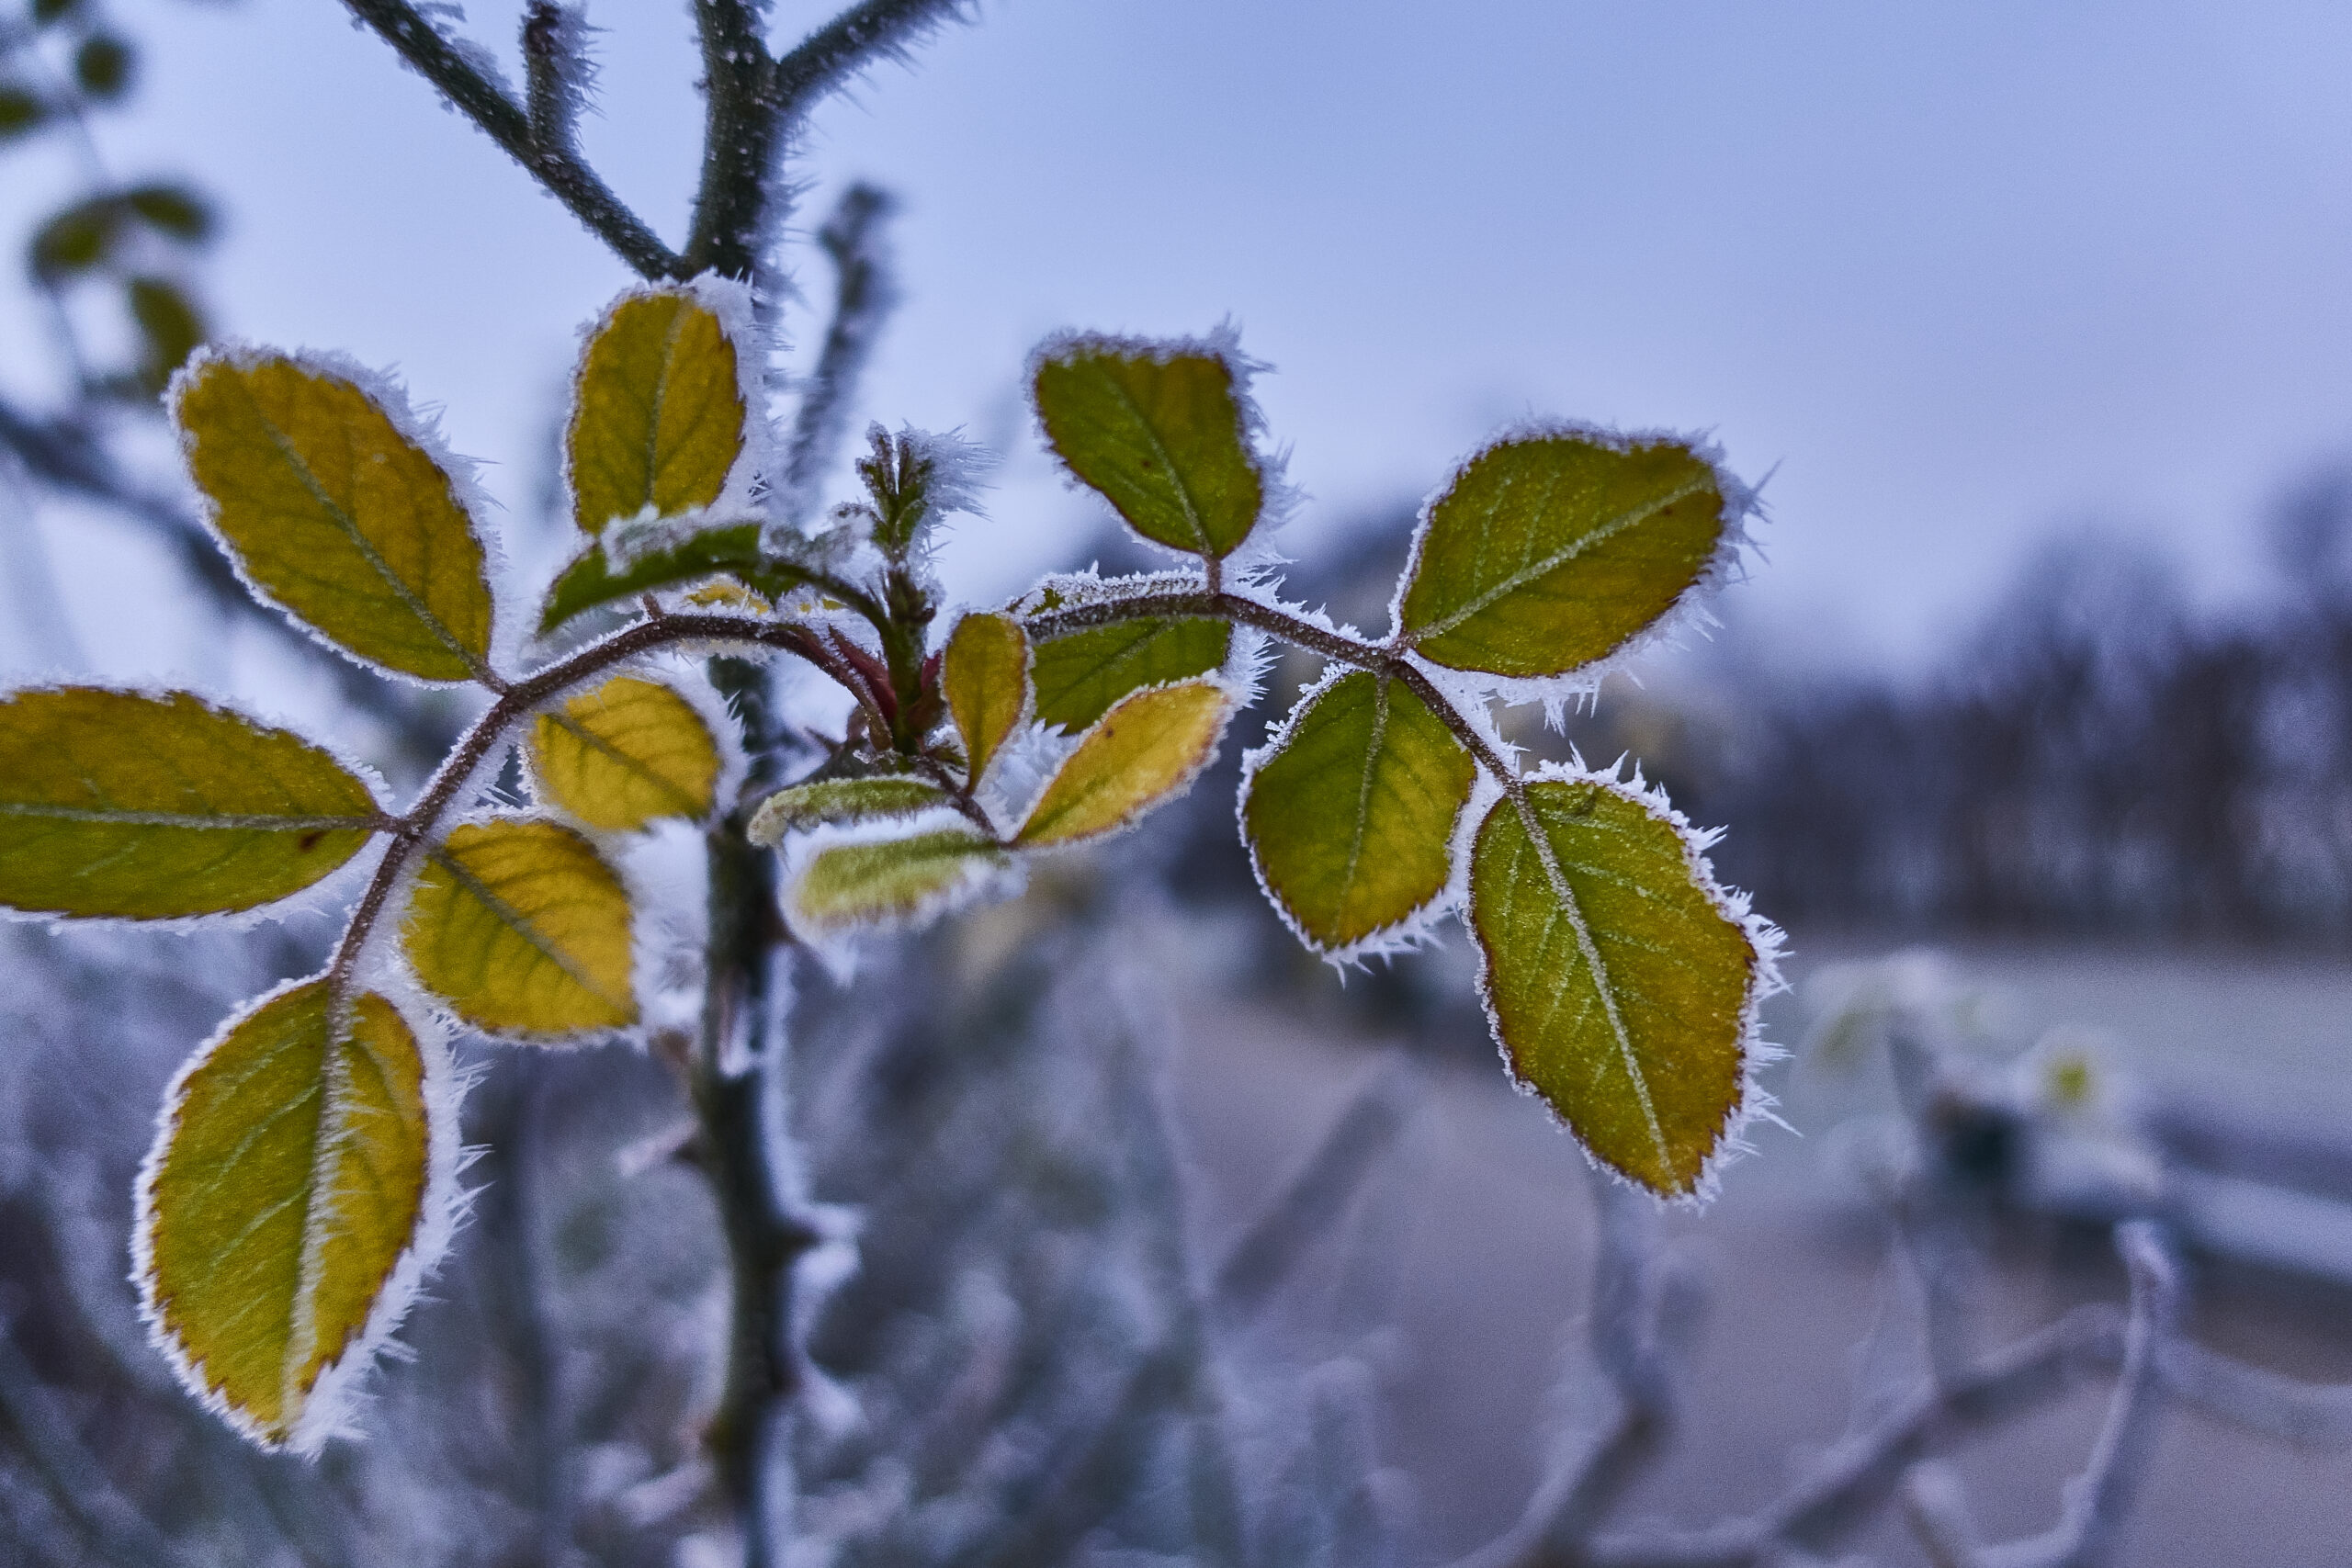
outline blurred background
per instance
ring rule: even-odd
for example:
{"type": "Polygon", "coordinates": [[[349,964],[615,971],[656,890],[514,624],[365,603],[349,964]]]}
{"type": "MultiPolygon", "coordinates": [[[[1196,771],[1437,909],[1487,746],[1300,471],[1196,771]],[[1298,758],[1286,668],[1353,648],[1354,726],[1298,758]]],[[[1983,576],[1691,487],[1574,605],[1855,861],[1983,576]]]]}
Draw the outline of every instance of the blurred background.
{"type": "MultiPolygon", "coordinates": [[[[2123,1495],[2074,1562],[2333,1563],[2352,1545],[2352,1422],[2322,1385],[2352,1373],[2352,11],[2315,3],[1191,5],[996,0],[820,113],[798,147],[787,370],[810,357],[833,287],[808,238],[853,181],[887,188],[899,295],[857,414],[964,432],[998,455],[985,518],[960,521],[939,562],[953,598],[999,601],[1044,569],[1147,565],[1046,463],[1022,401],[1023,355],[1061,325],[1173,335],[1235,321],[1302,505],[1286,592],[1377,634],[1419,503],[1486,435],[1528,413],[1711,433],[1765,499],[1758,549],[1710,634],[1645,658],[1554,733],[1521,710],[1504,727],[1539,752],[1634,760],[1695,821],[1729,828],[1713,863],[1791,932],[1792,989],[1769,1007],[1780,1109],[1704,1214],[1629,1213],[1495,1065],[1462,942],[1340,977],[1299,951],[1260,901],[1231,829],[1236,756],[1143,835],[800,998],[793,1100],[813,1208],[833,1224],[806,1325],[820,1382],[797,1441],[809,1562],[1974,1562],[1954,1540],[2025,1538],[2073,1517],[2064,1483],[2107,1450],[2123,1495]],[[1660,1531],[1766,1517],[1961,1362],[2075,1309],[2162,1297],[2117,1258],[2115,1225],[2154,1217],[2174,1274],[2183,1371],[2161,1429],[2115,1397],[2114,1356],[2018,1412],[1943,1429],[1850,1510],[1672,1556],[1660,1531]],[[1678,1417],[1605,1497],[1622,1555],[1535,1545],[1529,1519],[1607,1469],[1650,1367],[1671,1368],[1678,1417]],[[1239,1476],[1227,1552],[1186,1488],[1207,1429],[1239,1476]]],[[[496,496],[518,594],[560,557],[553,444],[577,326],[629,280],[621,266],[328,0],[0,0],[0,678],[190,683],[340,738],[405,791],[464,715],[457,699],[392,692],[244,611],[190,515],[153,397],[189,343],[227,334],[396,366],[496,496]]],[[[252,1455],[186,1403],[142,1340],[123,1283],[130,1178],[170,1068],[239,998],[312,964],[333,928],[318,917],[242,937],[0,930],[0,1537],[27,1562],[728,1562],[695,1453],[724,1296],[696,1179],[664,1158],[677,1087],[644,1053],[473,1054],[474,1219],[379,1399],[379,1438],[309,1467],[252,1455]]],[[[678,6],[596,0],[599,78],[582,143],[619,193],[666,234],[683,229],[701,126],[691,33],[678,6]]],[[[425,7],[503,55],[520,6],[425,7]]],[[[1240,744],[1314,672],[1284,663],[1240,744]]],[[[778,0],[780,37],[822,16],[778,0]]]]}

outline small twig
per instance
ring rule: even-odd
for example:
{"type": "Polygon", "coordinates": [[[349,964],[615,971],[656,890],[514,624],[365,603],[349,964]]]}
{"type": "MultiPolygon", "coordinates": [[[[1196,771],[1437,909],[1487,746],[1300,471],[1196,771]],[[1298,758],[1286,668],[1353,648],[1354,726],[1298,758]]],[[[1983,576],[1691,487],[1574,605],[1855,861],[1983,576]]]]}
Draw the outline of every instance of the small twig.
{"type": "Polygon", "coordinates": [[[686,278],[695,270],[665,246],[640,219],[623,204],[589,166],[563,146],[544,144],[535,133],[528,111],[477,69],[458,49],[406,0],[344,0],[353,15],[390,43],[401,56],[549,191],[636,271],[647,278],[686,278]]]}
{"type": "Polygon", "coordinates": [[[672,615],[662,619],[635,622],[556,662],[512,682],[463,735],[409,809],[395,819],[389,846],[360,897],[326,972],[332,990],[339,994],[348,988],[354,968],[398,881],[417,854],[428,849],[440,824],[479,769],[505,740],[509,730],[544,702],[619,663],[680,643],[761,646],[798,654],[802,628],[793,624],[720,615],[672,615]]]}
{"type": "Polygon", "coordinates": [[[818,362],[803,390],[787,446],[782,491],[788,519],[804,524],[815,512],[817,485],[836,457],[856,385],[885,320],[898,299],[880,231],[894,206],[887,192],[860,182],[845,192],[816,239],[835,269],[835,305],[818,362]]]}
{"type": "Polygon", "coordinates": [[[864,0],[811,34],[776,62],[775,69],[775,99],[778,112],[789,122],[802,118],[823,98],[861,70],[882,59],[904,59],[910,46],[963,12],[965,0],[864,0]]]}
{"type": "Polygon", "coordinates": [[[1337,1118],[1316,1148],[1247,1227],[1227,1254],[1210,1290],[1210,1304],[1229,1320],[1242,1320],[1261,1309],[1315,1238],[1329,1233],[1382,1156],[1404,1129],[1417,1097],[1418,1073],[1400,1056],[1380,1068],[1337,1118]]]}
{"type": "Polygon", "coordinates": [[[1961,1434],[2063,1393],[2078,1375],[2114,1361],[2122,1353],[2122,1315],[2108,1303],[2092,1303],[1982,1359],[1968,1375],[1947,1381],[1927,1378],[1875,1424],[1834,1447],[1815,1473],[1756,1514],[1702,1529],[1642,1538],[1606,1538],[1544,1561],[1605,1568],[1759,1568],[1786,1551],[1826,1548],[1871,1517],[1918,1461],[1961,1434]]]}
{"type": "Polygon", "coordinates": [[[576,123],[582,84],[590,71],[581,49],[584,23],[579,13],[555,0],[530,0],[521,28],[521,46],[525,63],[526,119],[533,141],[537,146],[577,157],[576,123]]]}

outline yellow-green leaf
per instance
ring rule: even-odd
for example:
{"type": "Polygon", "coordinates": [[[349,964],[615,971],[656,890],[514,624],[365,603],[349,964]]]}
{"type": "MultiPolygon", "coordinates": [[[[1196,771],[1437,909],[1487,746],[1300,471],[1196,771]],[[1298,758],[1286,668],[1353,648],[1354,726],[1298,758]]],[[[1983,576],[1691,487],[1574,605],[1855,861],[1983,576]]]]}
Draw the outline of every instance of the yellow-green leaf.
{"type": "Polygon", "coordinates": [[[1471,868],[1470,922],[1484,958],[1484,985],[1500,1042],[1518,1077],[1542,1095],[1596,1156],[1629,1179],[1668,1196],[1693,1193],[1741,1103],[1746,1072],[1746,1011],[1761,964],[1745,927],[1727,912],[1686,831],[1654,812],[1628,791],[1589,780],[1529,784],[1526,807],[1542,828],[1538,838],[1509,799],[1497,806],[1478,830],[1471,868]]]}
{"type": "Polygon", "coordinates": [[[912,920],[938,911],[980,886],[1008,864],[1010,857],[994,842],[966,829],[955,829],[897,839],[832,845],[815,853],[792,884],[787,903],[796,927],[812,931],[912,920]]]}
{"type": "Polygon", "coordinates": [[[1076,337],[1049,344],[1037,361],[1032,391],[1047,442],[1074,476],[1103,495],[1139,535],[1170,547],[1220,559],[1242,543],[1257,522],[1264,502],[1263,482],[1248,444],[1239,389],[1227,356],[1202,349],[1095,337],[1076,337]]]}
{"type": "Polygon", "coordinates": [[[1138,689],[1213,673],[1227,661],[1231,634],[1229,623],[1215,618],[1149,618],[1113,623],[1047,640],[1036,649],[1033,676],[1037,722],[1058,726],[1074,734],[1091,726],[1123,697],[1138,689]]]}
{"type": "Polygon", "coordinates": [[[566,701],[557,709],[537,716],[531,733],[533,772],[547,796],[589,826],[608,830],[631,830],[664,815],[700,818],[711,810],[721,761],[718,741],[695,706],[668,685],[626,675],[566,701]]]}
{"type": "Polygon", "coordinates": [[[173,411],[196,484],[209,502],[213,524],[258,591],[351,653],[396,671],[435,682],[469,679],[486,668],[493,619],[482,545],[447,471],[382,406],[346,376],[273,354],[226,355],[198,351],[175,380],[173,411]]]}
{"type": "Polygon", "coordinates": [[[672,547],[638,556],[625,570],[615,570],[601,545],[591,545],[560,571],[548,592],[537,630],[543,637],[574,616],[599,605],[724,573],[740,577],[759,572],[759,525],[741,524],[699,531],[672,547]]]}
{"type": "Polygon", "coordinates": [[[617,875],[580,833],[550,821],[509,818],[458,826],[430,855],[417,878],[402,935],[406,953],[423,983],[469,1022],[486,1030],[532,1034],[555,1034],[629,1025],[639,1017],[632,979],[630,900],[617,875]]]}
{"type": "Polygon", "coordinates": [[[627,295],[609,310],[585,346],[576,380],[566,448],[576,524],[593,536],[616,520],[676,517],[718,502],[745,446],[747,420],[735,346],[718,315],[685,288],[665,287],[627,295]]]}
{"type": "Polygon", "coordinates": [[[1713,468],[1690,445],[1668,438],[1624,440],[1578,433],[1504,440],[1470,459],[1429,512],[1401,605],[1401,635],[1419,653],[1441,665],[1513,677],[1562,674],[1603,657],[1656,620],[1699,581],[1724,537],[1725,501],[1713,468]]]}
{"type": "Polygon", "coordinates": [[[1451,874],[1451,837],[1476,780],[1472,756],[1410,688],[1368,672],[1355,671],[1308,699],[1284,727],[1245,784],[1242,811],[1245,836],[1263,883],[1306,940],[1326,953],[1345,950],[1399,925],[1440,897],[1451,874]]]}
{"type": "MultiPolygon", "coordinates": [[[[415,1248],[428,1212],[455,1195],[432,1192],[436,1134],[454,1147],[454,1129],[436,1129],[425,1056],[411,1026],[384,997],[366,992],[338,1010],[322,977],[287,987],[230,1021],[183,1071],[167,1101],[139,1192],[140,1283],[150,1324],[191,1390],[220,1406],[243,1433],[267,1445],[314,1449],[332,1425],[311,1417],[363,1370],[354,1351],[372,1348],[404,1308],[406,1291],[392,1288],[401,1258],[415,1248]]],[[[418,1255],[407,1283],[432,1260],[418,1255]]]]}
{"type": "Polygon", "coordinates": [[[160,919],[253,908],[307,888],[345,863],[363,847],[382,816],[368,788],[330,756],[294,735],[213,707],[185,693],[157,697],[91,688],[26,691],[0,701],[0,904],[27,910],[74,916],[160,919]]]}
{"type": "Polygon", "coordinates": [[[905,774],[862,778],[822,780],[789,786],[770,796],[754,814],[746,830],[752,842],[775,848],[787,834],[830,824],[910,817],[948,803],[947,794],[934,784],[905,774]]]}
{"type": "Polygon", "coordinates": [[[1233,703],[1227,692],[1211,682],[1191,682],[1137,693],[1121,701],[1089,732],[1048,784],[1015,840],[1029,848],[1066,843],[1124,828],[1186,784],[1212,758],[1233,703]]]}
{"type": "Polygon", "coordinates": [[[1030,705],[1030,647],[1020,624],[1009,615],[990,613],[968,615],[959,621],[944,651],[941,686],[967,753],[968,779],[977,785],[1000,747],[1025,717],[1030,705]]]}

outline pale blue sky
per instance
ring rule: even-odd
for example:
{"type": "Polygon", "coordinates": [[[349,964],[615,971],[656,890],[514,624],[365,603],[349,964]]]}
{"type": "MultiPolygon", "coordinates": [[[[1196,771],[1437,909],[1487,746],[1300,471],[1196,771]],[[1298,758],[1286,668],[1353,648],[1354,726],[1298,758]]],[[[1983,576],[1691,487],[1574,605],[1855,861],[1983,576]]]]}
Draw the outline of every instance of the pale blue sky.
{"type": "MultiPolygon", "coordinates": [[[[1905,661],[1939,643],[2055,524],[2096,516],[2170,540],[2207,600],[2224,603],[2256,581],[2251,520],[2283,480],[2352,445],[2352,6],[2178,0],[1610,0],[1606,3],[985,0],[981,26],[947,32],[911,72],[888,67],[813,128],[811,213],[849,176],[876,178],[906,197],[899,235],[909,299],[878,364],[870,412],[1015,442],[989,522],[966,527],[948,561],[965,592],[995,593],[1069,546],[1086,510],[1050,480],[1014,403],[1022,355],[1059,324],[1177,333],[1234,316],[1250,350],[1279,366],[1262,399],[1314,502],[1301,528],[1432,484],[1494,425],[1531,411],[1632,424],[1713,428],[1741,471],[1771,478],[1770,566],[1743,594],[1761,625],[1905,661]]],[[[619,265],[328,0],[250,0],[231,8],[148,2],[128,11],[154,45],[138,113],[107,132],[107,153],[126,173],[178,168],[222,194],[233,220],[214,276],[220,317],[240,334],[399,364],[463,450],[498,461],[492,487],[523,497],[576,322],[627,280],[619,265]]],[[[616,186],[673,238],[682,228],[700,108],[679,0],[592,0],[605,37],[603,111],[585,139],[616,186]]],[[[514,5],[472,6],[477,35],[511,53],[514,5]]],[[[821,13],[779,3],[777,32],[794,34],[821,13]]]]}

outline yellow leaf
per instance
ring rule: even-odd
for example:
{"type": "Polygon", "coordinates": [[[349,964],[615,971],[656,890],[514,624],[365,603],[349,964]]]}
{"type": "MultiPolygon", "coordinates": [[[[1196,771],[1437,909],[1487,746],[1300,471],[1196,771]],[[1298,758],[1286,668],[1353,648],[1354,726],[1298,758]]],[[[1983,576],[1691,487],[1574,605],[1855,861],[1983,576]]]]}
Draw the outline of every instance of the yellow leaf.
{"type": "Polygon", "coordinates": [[[616,874],[581,834],[551,821],[503,818],[456,827],[418,874],[402,935],[405,951],[421,981],[464,1020],[482,1029],[529,1034],[557,1034],[632,1024],[639,1016],[632,981],[629,897],[616,874]]]}
{"type": "Polygon", "coordinates": [[[454,1196],[428,1189],[454,1179],[454,1129],[435,1126],[438,1111],[416,1034],[387,999],[367,992],[338,1010],[323,977],[286,987],[230,1021],[186,1066],[168,1098],[139,1191],[139,1280],[149,1323],[186,1383],[260,1443],[312,1449],[333,1427],[330,1393],[364,1371],[363,1356],[395,1324],[427,1258],[418,1245],[427,1216],[454,1196]],[[436,1144],[446,1145],[447,1175],[435,1173],[436,1144]],[[404,1254],[414,1259],[404,1280],[397,1276],[404,1254]]]}
{"type": "Polygon", "coordinates": [[[387,411],[345,376],[274,354],[228,355],[200,351],[174,382],[173,410],[197,486],[209,501],[214,525],[258,592],[360,659],[428,681],[459,681],[485,671],[493,615],[482,546],[447,472],[387,411]]]}
{"type": "Polygon", "coordinates": [[[534,773],[547,796],[589,826],[608,830],[634,830],[662,816],[706,817],[712,808],[720,764],[718,747],[702,716],[687,700],[664,684],[625,675],[570,700],[534,721],[530,750],[534,773]]]}
{"type": "Polygon", "coordinates": [[[74,916],[159,919],[252,908],[306,888],[341,866],[364,846],[381,815],[368,787],[330,756],[294,735],[213,708],[185,692],[158,698],[88,687],[22,692],[0,702],[0,902],[20,909],[74,916]]]}
{"type": "Polygon", "coordinates": [[[686,601],[698,606],[741,610],[765,616],[773,612],[773,605],[767,599],[737,583],[720,581],[705,584],[685,593],[686,601]]]}
{"type": "Polygon", "coordinates": [[[1119,702],[1085,737],[1047,785],[1014,841],[1028,848],[1066,843],[1124,828],[1188,782],[1212,758],[1233,703],[1227,691],[1213,682],[1189,682],[1135,694],[1119,702]]]}
{"type": "Polygon", "coordinates": [[[944,649],[941,686],[967,755],[967,779],[976,786],[1000,747],[1026,716],[1030,705],[1029,669],[1031,654],[1024,632],[1012,616],[994,613],[967,615],[958,623],[944,649]]]}
{"type": "Polygon", "coordinates": [[[746,412],[739,378],[737,350],[718,317],[686,287],[664,287],[627,295],[609,310],[588,342],[578,371],[566,448],[576,524],[593,536],[616,520],[674,517],[717,503],[746,444],[746,412]]]}

